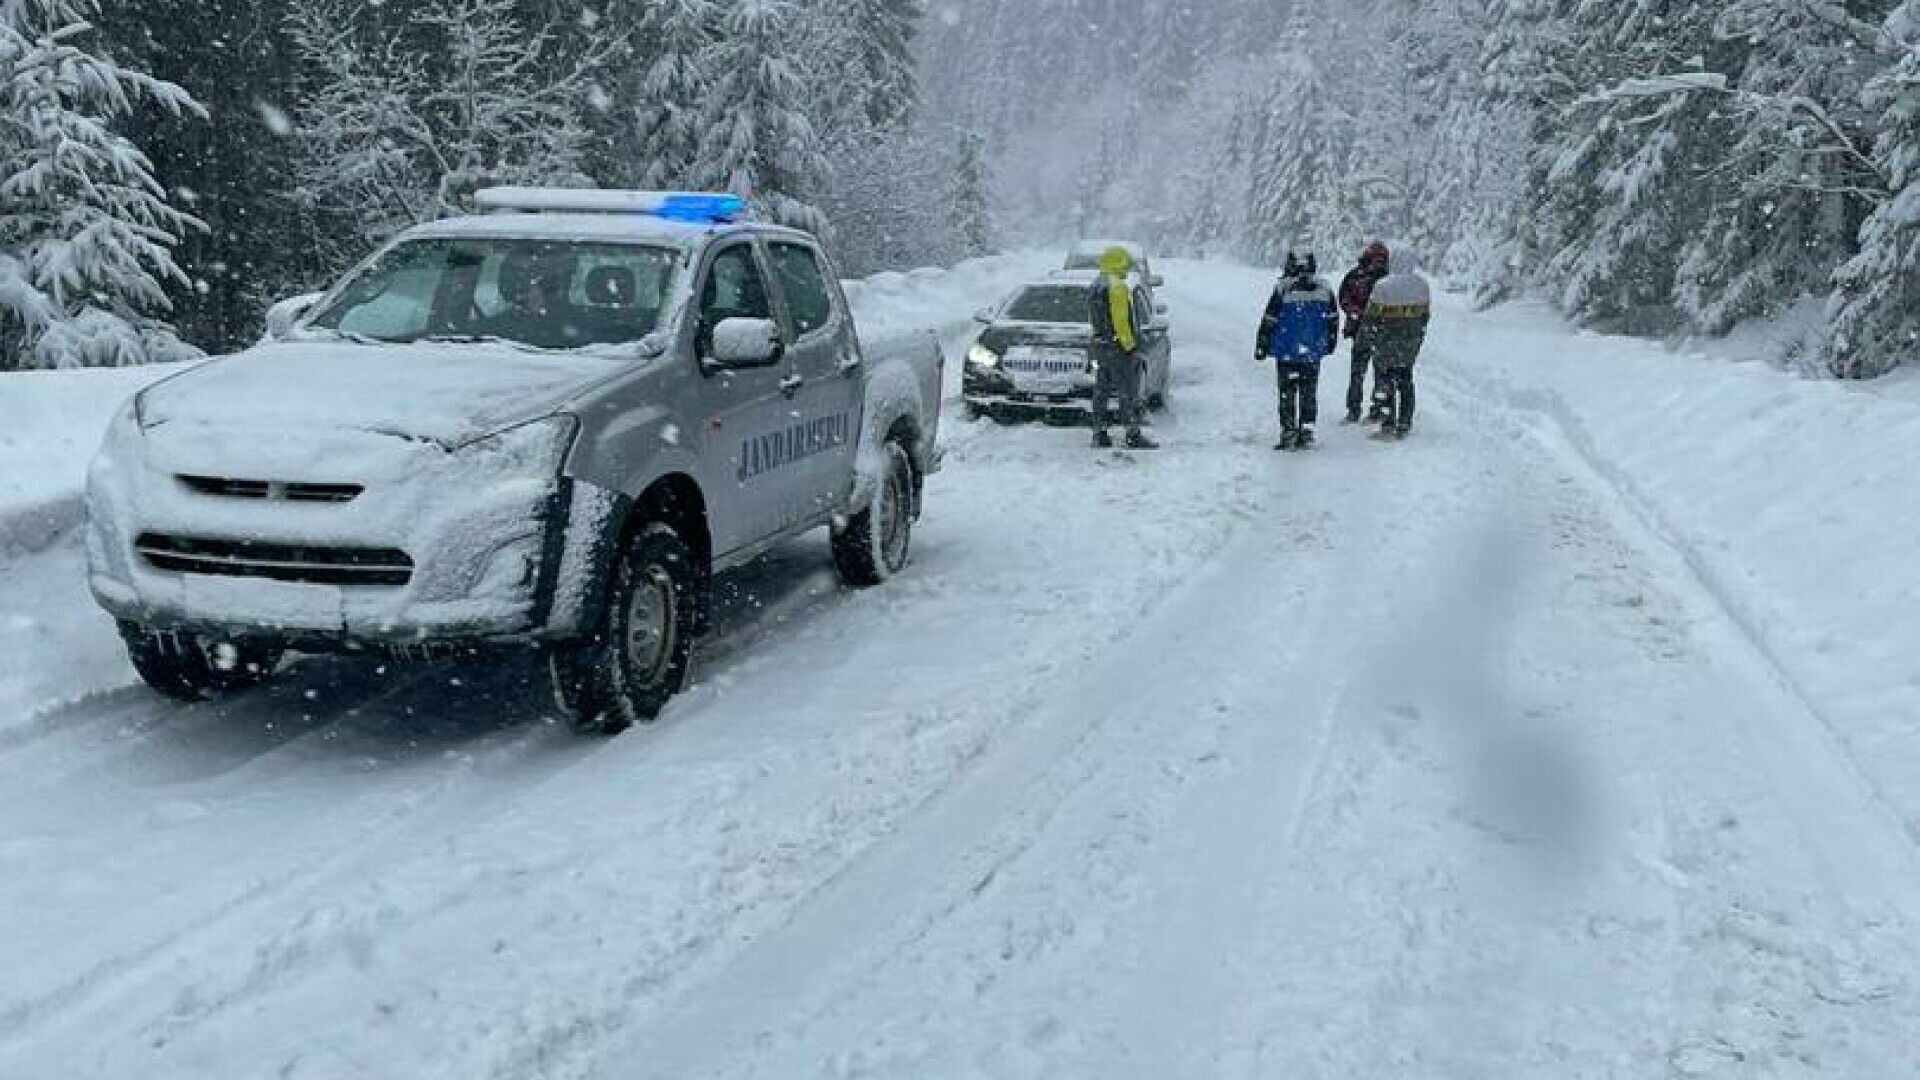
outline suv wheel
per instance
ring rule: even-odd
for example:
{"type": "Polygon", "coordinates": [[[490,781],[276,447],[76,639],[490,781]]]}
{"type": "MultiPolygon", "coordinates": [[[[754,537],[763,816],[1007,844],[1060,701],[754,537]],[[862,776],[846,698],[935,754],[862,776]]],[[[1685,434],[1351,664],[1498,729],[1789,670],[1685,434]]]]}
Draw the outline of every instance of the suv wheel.
{"type": "Polygon", "coordinates": [[[556,646],[548,659],[557,702],[578,732],[608,736],[655,719],[687,680],[698,614],[697,581],[692,550],[670,526],[657,523],[646,526],[631,542],[616,567],[612,589],[599,628],[584,641],[556,646]]]}
{"type": "Polygon", "coordinates": [[[213,640],[183,631],[158,630],[123,620],[118,625],[129,659],[139,676],[151,689],[181,702],[206,700],[260,686],[272,678],[285,650],[258,642],[213,640]]]}
{"type": "Polygon", "coordinates": [[[833,530],[832,547],[837,569],[843,582],[852,588],[870,588],[885,582],[908,564],[915,511],[914,469],[907,451],[896,438],[888,440],[883,451],[885,471],[870,503],[833,530]]]}

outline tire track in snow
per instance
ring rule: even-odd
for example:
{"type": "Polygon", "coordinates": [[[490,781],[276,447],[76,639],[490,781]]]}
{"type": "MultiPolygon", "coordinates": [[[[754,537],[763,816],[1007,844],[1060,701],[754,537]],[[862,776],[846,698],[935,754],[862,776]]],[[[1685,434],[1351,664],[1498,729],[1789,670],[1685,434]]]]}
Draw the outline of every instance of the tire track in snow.
{"type": "MultiPolygon", "coordinates": [[[[478,823],[508,807],[484,776],[536,762],[543,752],[563,747],[549,731],[533,729],[488,737],[490,744],[457,759],[452,768],[427,773],[427,788],[388,794],[391,801],[373,817],[355,820],[315,850],[303,850],[297,864],[277,863],[156,937],[101,959],[57,984],[0,1007],[0,1054],[102,1003],[146,988],[163,973],[176,974],[195,957],[220,955],[219,945],[238,925],[266,920],[263,912],[290,898],[328,895],[327,883],[351,879],[360,868],[379,863],[420,836],[444,833],[456,823],[478,823]]],[[[410,725],[415,711],[411,704],[429,685],[441,686],[445,671],[416,671],[366,698],[354,698],[322,714],[322,719],[259,757],[250,758],[243,772],[220,774],[230,817],[251,813],[241,804],[252,785],[251,774],[274,771],[278,762],[335,739],[342,728],[370,710],[390,725],[410,725]]],[[[217,706],[153,705],[177,720],[185,713],[201,728],[271,722],[277,702],[254,698],[217,706]]],[[[121,753],[151,752],[148,742],[179,733],[164,724],[146,732],[130,747],[114,747],[121,753]]],[[[575,755],[557,754],[537,762],[535,782],[567,768],[575,755]]],[[[350,747],[327,747],[328,758],[351,758],[350,747]]],[[[184,787],[204,801],[206,784],[189,783],[184,787]]],[[[324,901],[295,899],[290,907],[308,909],[324,901]]],[[[283,861],[286,853],[278,844],[268,853],[283,861]]],[[[222,813],[218,806],[204,810],[211,817],[222,813]]],[[[378,745],[363,738],[361,746],[378,745]]]]}
{"type": "MultiPolygon", "coordinates": [[[[1077,786],[1068,762],[1115,716],[1127,712],[1141,683],[1155,672],[1176,673],[1185,664],[1171,642],[1194,626],[1210,624],[1207,612],[1246,562],[1267,556],[1261,537],[1248,535],[1253,515],[1228,516],[1228,539],[1199,572],[1208,587],[1188,580],[1138,613],[1135,630],[1106,645],[1091,674],[1048,694],[1007,722],[986,756],[929,798],[887,836],[815,890],[778,932],[753,942],[720,972],[687,989],[664,1013],[609,1039],[596,1030],[594,1056],[608,1077],[623,1075],[623,1063],[646,1062],[647,1075],[686,1076],[714,1049],[744,1045],[765,1025],[830,981],[827,971],[851,972],[939,920],[941,911],[978,892],[1041,831],[1047,817],[1077,786]],[[869,932],[885,926],[889,935],[876,939],[869,932]],[[1089,710],[1088,699],[1106,703],[1089,710]]],[[[1214,379],[1235,374],[1225,312],[1228,299],[1193,305],[1209,314],[1200,344],[1176,343],[1176,365],[1206,364],[1214,379]]],[[[1264,424],[1236,388],[1224,398],[1233,426],[1228,446],[1247,442],[1264,424]]],[[[980,420],[962,446],[991,447],[996,425],[980,420]]]]}

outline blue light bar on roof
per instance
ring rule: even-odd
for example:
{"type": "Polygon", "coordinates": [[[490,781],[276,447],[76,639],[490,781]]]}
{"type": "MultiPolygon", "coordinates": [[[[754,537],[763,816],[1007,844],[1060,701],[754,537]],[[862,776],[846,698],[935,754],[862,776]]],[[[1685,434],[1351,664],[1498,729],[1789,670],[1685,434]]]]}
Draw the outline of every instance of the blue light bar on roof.
{"type": "Polygon", "coordinates": [[[655,216],[671,220],[693,222],[731,222],[745,215],[747,208],[746,201],[736,194],[665,193],[650,212],[655,216]]]}
{"type": "Polygon", "coordinates": [[[500,187],[481,190],[474,195],[479,209],[490,212],[639,214],[666,220],[697,224],[715,224],[731,222],[746,216],[749,208],[745,200],[738,195],[722,193],[637,191],[586,189],[500,187]]]}

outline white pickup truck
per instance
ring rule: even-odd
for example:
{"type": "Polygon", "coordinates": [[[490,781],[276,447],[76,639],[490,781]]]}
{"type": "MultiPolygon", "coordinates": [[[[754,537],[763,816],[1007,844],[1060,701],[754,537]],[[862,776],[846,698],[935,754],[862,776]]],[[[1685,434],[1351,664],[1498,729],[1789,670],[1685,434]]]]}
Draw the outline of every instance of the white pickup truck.
{"type": "Polygon", "coordinates": [[[809,234],[749,221],[738,198],[699,194],[499,189],[480,194],[481,214],[419,226],[394,239],[327,293],[277,306],[267,343],[202,364],[142,391],[118,414],[90,471],[89,583],[98,602],[118,620],[134,666],[155,690],[188,699],[262,683],[289,650],[415,655],[506,646],[544,650],[559,702],[582,731],[610,733],[655,716],[686,679],[693,641],[706,629],[713,576],[808,530],[829,527],[836,566],[850,586],[873,586],[904,567],[935,450],[944,357],[931,335],[872,356],[863,351],[831,261],[809,234]]]}

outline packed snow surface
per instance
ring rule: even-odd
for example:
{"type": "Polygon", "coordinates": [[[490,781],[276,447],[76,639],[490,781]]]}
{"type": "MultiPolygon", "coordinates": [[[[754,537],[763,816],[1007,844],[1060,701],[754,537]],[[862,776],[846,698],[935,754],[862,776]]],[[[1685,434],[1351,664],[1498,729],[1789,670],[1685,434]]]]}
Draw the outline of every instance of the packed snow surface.
{"type": "MultiPolygon", "coordinates": [[[[1269,275],[1218,264],[1166,264],[1176,380],[1158,454],[1093,453],[1081,429],[946,419],[947,469],[933,480],[910,571],[870,594],[838,590],[822,542],[798,543],[721,582],[722,612],[693,687],[657,725],[608,742],[577,739],[556,725],[533,663],[404,667],[309,659],[249,698],[184,708],[128,687],[108,626],[86,603],[72,536],[6,556],[0,590],[0,1076],[413,1078],[1636,1077],[1900,1078],[1920,1074],[1920,709],[1909,462],[1920,457],[1920,403],[1570,332],[1527,308],[1476,314],[1444,302],[1421,371],[1422,411],[1410,441],[1383,445],[1329,421],[1309,454],[1275,454],[1272,373],[1249,358],[1269,275]]],[[[1015,259],[858,283],[852,295],[868,335],[935,329],[962,346],[966,316],[1046,264],[1015,259]]],[[[1345,355],[1322,378],[1323,417],[1338,419],[1345,355]]],[[[96,436],[112,406],[71,411],[96,436]]]]}

